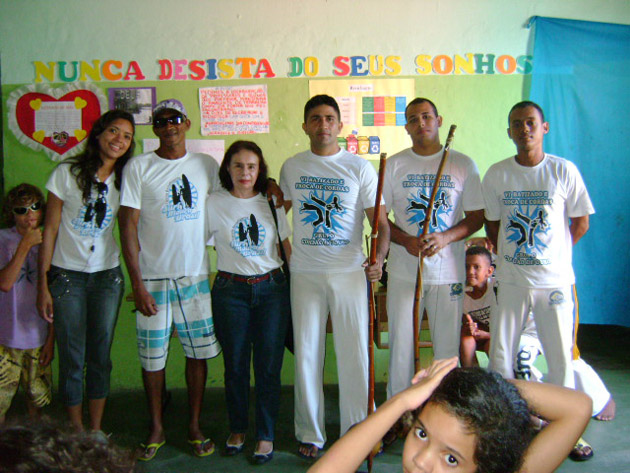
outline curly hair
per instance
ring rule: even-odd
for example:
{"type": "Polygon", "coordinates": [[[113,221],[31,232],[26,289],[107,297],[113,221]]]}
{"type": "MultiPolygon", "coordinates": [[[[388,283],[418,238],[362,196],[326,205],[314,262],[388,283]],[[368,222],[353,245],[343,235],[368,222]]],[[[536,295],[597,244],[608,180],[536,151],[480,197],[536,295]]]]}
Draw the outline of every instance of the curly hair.
{"type": "Polygon", "coordinates": [[[265,195],[267,189],[268,173],[268,168],[261,149],[255,142],[240,140],[233,143],[226,151],[222,162],[220,166],[219,173],[220,182],[225,189],[229,191],[233,189],[234,185],[228,170],[233,156],[239,152],[245,150],[252,152],[259,158],[259,166],[257,179],[254,185],[254,190],[265,195]]]}
{"type": "Polygon", "coordinates": [[[59,427],[48,421],[38,421],[37,423],[0,427],[0,472],[25,473],[131,473],[135,471],[135,461],[132,453],[115,446],[102,433],[68,432],[59,429],[59,427]]]}
{"type": "MultiPolygon", "coordinates": [[[[124,119],[130,123],[135,136],[135,124],[133,115],[123,110],[112,110],[105,113],[94,123],[87,140],[86,148],[84,152],[75,157],[71,158],[67,161],[71,166],[71,172],[75,177],[78,185],[82,192],[83,203],[87,204],[91,196],[92,190],[96,184],[95,176],[98,170],[103,165],[100,155],[99,137],[107,128],[112,122],[118,119],[124,119]]],[[[133,139],[126,153],[116,160],[114,167],[115,180],[114,182],[116,189],[120,190],[122,178],[122,171],[127,162],[133,155],[135,147],[135,143],[133,139]]]]}
{"type": "Polygon", "coordinates": [[[448,374],[426,402],[439,405],[466,425],[470,433],[474,434],[477,440],[474,457],[479,473],[510,473],[518,471],[522,464],[525,453],[534,435],[530,414],[526,401],[521,397],[516,387],[504,379],[497,373],[479,368],[457,368],[448,374]]]}
{"type": "Polygon", "coordinates": [[[39,201],[43,204],[41,208],[42,216],[42,222],[45,216],[45,210],[46,204],[44,196],[40,189],[30,184],[22,183],[10,189],[4,200],[3,207],[3,217],[5,224],[9,227],[15,225],[15,220],[13,212],[13,207],[23,206],[27,206],[39,201]]]}

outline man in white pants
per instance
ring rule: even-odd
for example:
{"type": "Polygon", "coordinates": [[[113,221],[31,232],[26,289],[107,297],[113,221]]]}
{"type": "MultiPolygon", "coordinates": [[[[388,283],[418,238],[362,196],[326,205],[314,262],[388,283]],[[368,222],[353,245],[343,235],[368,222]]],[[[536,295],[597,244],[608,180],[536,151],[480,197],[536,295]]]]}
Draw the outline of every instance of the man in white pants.
{"type": "Polygon", "coordinates": [[[337,137],[342,128],[339,108],[334,98],[323,94],[310,98],[305,107],[303,129],[310,139],[310,149],[287,160],[282,167],[280,183],[287,211],[293,206],[293,250],[291,260],[291,299],[295,348],[295,430],[299,445],[298,454],[306,458],[316,458],[326,441],[324,412],[323,373],[327,316],[331,316],[340,390],[340,422],[342,435],[354,424],[363,420],[367,412],[368,390],[368,317],[366,273],[370,282],[380,279],[383,260],[389,247],[389,231],[384,207],[379,214],[379,239],[376,264],[367,267],[362,249],[364,214],[372,221],[377,189],[377,177],[374,167],[366,160],[338,148],[337,137]]]}
{"type": "Polygon", "coordinates": [[[435,358],[446,358],[459,355],[459,343],[465,274],[462,262],[464,258],[464,239],[481,228],[483,221],[483,200],[478,170],[473,161],[464,154],[451,150],[444,168],[432,214],[427,216],[429,200],[443,151],[439,135],[442,119],[433,103],[425,98],[415,98],[406,108],[406,129],[412,140],[412,147],[397,154],[388,160],[383,194],[388,212],[393,209],[395,222],[390,222],[392,244],[388,260],[388,283],[387,306],[390,340],[389,380],[387,390],[388,398],[409,387],[414,372],[413,307],[419,252],[424,255],[423,290],[420,314],[427,310],[435,358]],[[421,238],[425,218],[430,218],[428,234],[421,238]]]}
{"type": "Polygon", "coordinates": [[[538,333],[549,367],[548,382],[574,388],[574,377],[572,363],[573,329],[573,301],[572,286],[575,280],[572,264],[572,247],[588,230],[589,216],[594,210],[581,176],[576,166],[567,160],[543,153],[543,139],[549,128],[541,108],[533,102],[520,102],[513,107],[509,114],[508,135],[516,145],[517,154],[490,167],[483,180],[483,188],[486,211],[486,233],[497,250],[497,280],[500,285],[496,313],[491,323],[490,367],[508,378],[514,377],[513,368],[521,334],[529,313],[533,313],[538,333]]]}

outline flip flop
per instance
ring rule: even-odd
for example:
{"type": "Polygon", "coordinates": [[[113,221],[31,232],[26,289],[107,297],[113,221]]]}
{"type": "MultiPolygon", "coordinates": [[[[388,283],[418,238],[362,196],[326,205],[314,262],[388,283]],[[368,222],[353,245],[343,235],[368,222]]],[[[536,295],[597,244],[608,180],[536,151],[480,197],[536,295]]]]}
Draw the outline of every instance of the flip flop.
{"type": "Polygon", "coordinates": [[[188,444],[191,445],[194,455],[200,458],[210,456],[215,450],[215,446],[210,438],[207,438],[203,440],[187,440],[188,444]],[[212,446],[206,451],[206,447],[209,443],[212,446]]]}
{"type": "Polygon", "coordinates": [[[594,453],[592,447],[581,437],[574,446],[569,455],[569,458],[574,461],[586,461],[593,457],[594,453]]]}
{"type": "Polygon", "coordinates": [[[156,455],[161,447],[165,444],[165,440],[161,442],[157,442],[146,445],[144,443],[140,443],[140,448],[144,451],[136,460],[141,461],[147,462],[153,459],[156,455]],[[148,452],[153,448],[153,453],[148,452]]]}
{"type": "Polygon", "coordinates": [[[311,443],[300,442],[298,449],[298,456],[304,459],[311,461],[316,460],[318,456],[320,448],[311,443]],[[309,455],[305,454],[300,451],[301,448],[308,449],[310,453],[309,455]]]}

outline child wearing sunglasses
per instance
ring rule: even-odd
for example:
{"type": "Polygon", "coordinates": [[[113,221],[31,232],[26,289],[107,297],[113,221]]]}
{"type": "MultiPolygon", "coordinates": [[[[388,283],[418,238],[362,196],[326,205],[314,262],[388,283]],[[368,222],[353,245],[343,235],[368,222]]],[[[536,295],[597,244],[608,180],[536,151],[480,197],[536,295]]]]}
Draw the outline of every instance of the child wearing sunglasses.
{"type": "Polygon", "coordinates": [[[52,325],[40,318],[36,307],[37,285],[37,260],[39,248],[42,238],[41,225],[45,208],[44,196],[37,187],[23,183],[10,190],[5,198],[3,211],[5,221],[9,228],[0,229],[0,295],[0,424],[4,422],[7,411],[20,383],[27,396],[27,408],[30,416],[38,417],[42,407],[51,402],[51,372],[50,363],[53,357],[54,338],[52,325]]]}

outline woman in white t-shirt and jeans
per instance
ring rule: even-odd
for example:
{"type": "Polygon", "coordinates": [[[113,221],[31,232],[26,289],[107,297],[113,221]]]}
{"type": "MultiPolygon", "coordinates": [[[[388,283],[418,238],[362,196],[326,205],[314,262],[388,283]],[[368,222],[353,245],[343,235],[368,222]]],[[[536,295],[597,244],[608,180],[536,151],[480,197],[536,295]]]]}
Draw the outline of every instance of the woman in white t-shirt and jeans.
{"type": "Polygon", "coordinates": [[[224,189],[209,195],[207,207],[208,236],[213,236],[218,258],[218,274],[212,290],[212,303],[216,334],[223,350],[226,394],[230,431],[224,454],[231,457],[243,450],[248,423],[248,414],[250,379],[250,357],[253,349],[256,403],[256,444],[252,461],[256,464],[263,464],[272,459],[275,423],[278,411],[281,383],[280,375],[284,352],[284,343],[290,312],[290,300],[288,283],[282,270],[283,261],[279,255],[279,245],[282,244],[286,254],[290,255],[289,226],[283,209],[277,209],[278,231],[265,192],[267,185],[267,167],[260,149],[254,142],[236,141],[226,152],[218,174],[224,189]]]}
{"type": "Polygon", "coordinates": [[[46,186],[49,191],[43,238],[39,254],[39,263],[37,307],[40,314],[46,321],[54,323],[59,359],[59,395],[66,408],[70,422],[77,430],[83,430],[82,410],[84,374],[91,430],[99,431],[110,384],[111,363],[110,354],[115,326],[124,290],[124,279],[120,268],[119,251],[113,235],[113,229],[119,206],[119,193],[123,167],[133,154],[135,125],[131,114],[117,109],[105,113],[94,123],[84,152],[58,165],[52,173],[46,186]]]}

